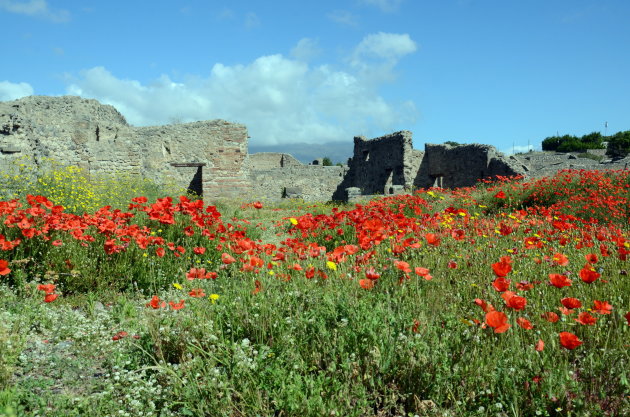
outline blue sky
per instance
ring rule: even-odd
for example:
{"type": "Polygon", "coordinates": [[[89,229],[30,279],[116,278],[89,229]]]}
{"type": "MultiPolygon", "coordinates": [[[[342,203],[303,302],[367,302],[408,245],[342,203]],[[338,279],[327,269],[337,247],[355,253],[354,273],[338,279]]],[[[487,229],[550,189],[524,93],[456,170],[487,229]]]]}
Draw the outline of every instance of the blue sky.
{"type": "Polygon", "coordinates": [[[132,125],[148,125],[220,118],[246,124],[249,130],[251,146],[288,146],[298,143],[322,144],[344,142],[351,145],[354,134],[374,137],[399,130],[412,130],[415,148],[422,149],[424,144],[448,141],[487,143],[507,152],[538,148],[543,138],[557,133],[581,135],[603,130],[608,121],[608,134],[630,128],[630,0],[429,0],[208,1],[122,1],[0,0],[0,24],[6,34],[0,71],[0,100],[11,100],[26,95],[79,95],[116,106],[132,125]]]}

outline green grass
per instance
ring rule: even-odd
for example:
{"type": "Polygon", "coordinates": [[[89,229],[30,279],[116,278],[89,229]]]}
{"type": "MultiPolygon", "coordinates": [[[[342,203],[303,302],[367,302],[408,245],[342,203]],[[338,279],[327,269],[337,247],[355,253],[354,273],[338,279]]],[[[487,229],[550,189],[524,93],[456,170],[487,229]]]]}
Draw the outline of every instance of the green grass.
{"type": "MultiPolygon", "coordinates": [[[[191,220],[180,212],[173,225],[164,225],[139,213],[134,220],[168,241],[186,248],[185,255],[160,257],[131,245],[123,252],[107,255],[103,249],[106,237],[89,228],[97,240],[87,248],[69,238],[58,248],[40,239],[27,239],[13,251],[2,252],[0,259],[10,259],[11,273],[0,277],[0,416],[449,416],[622,416],[630,410],[630,327],[623,315],[630,311],[628,262],[620,259],[611,240],[594,238],[596,233],[615,233],[629,241],[628,224],[592,226],[575,221],[578,227],[557,232],[544,215],[532,214],[532,223],[510,214],[535,193],[550,196],[568,187],[575,196],[592,185],[560,178],[561,186],[555,181],[532,189],[512,184],[452,192],[436,190],[419,200],[404,196],[387,199],[366,218],[399,224],[386,235],[368,264],[381,274],[372,290],[362,289],[355,254],[329,267],[324,256],[291,257],[285,262],[272,260],[286,237],[326,247],[329,253],[339,246],[356,243],[359,233],[348,223],[336,224],[330,219],[351,208],[287,203],[258,210],[246,205],[225,203],[220,207],[223,223],[233,225],[211,242],[182,232],[191,220]],[[518,312],[508,311],[492,283],[495,278],[491,265],[507,254],[513,259],[512,290],[517,282],[537,283],[532,290],[519,292],[528,298],[527,308],[518,312]],[[557,310],[563,297],[577,297],[589,309],[594,300],[606,300],[614,306],[610,315],[599,314],[595,326],[582,326],[557,310]],[[233,247],[245,237],[276,245],[271,249],[254,252],[265,260],[259,271],[240,271],[241,262],[221,266],[221,253],[228,252],[248,260],[247,253],[236,255],[233,247]],[[484,312],[473,302],[478,297],[509,313],[512,327],[501,335],[474,323],[484,321],[484,312]],[[600,241],[612,252],[595,264],[603,278],[587,285],[576,276],[585,263],[584,254],[599,252],[600,241]],[[330,216],[305,238],[289,220],[307,214],[330,216]],[[395,258],[430,270],[434,278],[428,281],[411,273],[408,280],[392,265],[395,258]],[[574,350],[562,349],[557,335],[560,330],[574,332],[585,344],[574,350]],[[37,285],[56,282],[62,295],[52,303],[45,303],[37,285]],[[217,279],[187,280],[185,274],[193,265],[217,272],[217,279]],[[574,285],[561,289],[546,284],[549,273],[568,273],[574,285]],[[154,294],[166,302],[186,300],[183,310],[147,307],[154,294]],[[321,269],[328,277],[307,279],[303,272],[289,268],[296,263],[321,269]],[[539,233],[546,246],[536,249],[523,249],[524,241],[539,233]],[[408,237],[422,241],[421,247],[395,253],[408,237]],[[424,232],[440,233],[442,244],[433,247],[424,241],[424,232]],[[535,328],[526,331],[515,324],[516,316],[530,319],[535,328]],[[539,317],[543,312],[558,311],[560,321],[552,324],[539,317]],[[468,237],[461,242],[450,237],[450,230],[463,229],[468,237]],[[568,266],[553,264],[555,253],[567,255],[568,266]],[[193,246],[207,246],[204,256],[191,255],[193,246]],[[205,296],[198,298],[188,296],[191,289],[203,289],[205,296]],[[501,188],[512,200],[506,201],[493,197],[501,188]],[[448,214],[450,209],[466,208],[467,214],[448,214]],[[543,352],[534,348],[540,338],[546,343],[543,352]],[[501,235],[501,225],[514,229],[501,235]]],[[[8,239],[18,238],[17,230],[4,225],[0,232],[8,239]]],[[[68,238],[63,232],[52,237],[68,238]]]]}

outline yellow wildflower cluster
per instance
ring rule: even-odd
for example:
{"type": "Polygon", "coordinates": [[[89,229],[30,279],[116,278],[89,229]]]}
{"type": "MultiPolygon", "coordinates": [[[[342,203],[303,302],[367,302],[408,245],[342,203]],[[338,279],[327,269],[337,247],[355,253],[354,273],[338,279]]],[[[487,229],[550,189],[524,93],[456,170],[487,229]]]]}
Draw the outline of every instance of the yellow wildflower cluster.
{"type": "Polygon", "coordinates": [[[0,173],[0,199],[5,200],[16,198],[23,198],[28,194],[45,196],[55,204],[63,206],[66,211],[81,214],[85,212],[93,212],[106,205],[110,205],[114,208],[124,209],[133,197],[144,195],[151,199],[168,195],[178,195],[186,192],[171,185],[167,187],[160,186],[149,180],[130,173],[103,175],[92,175],[82,168],[71,165],[67,166],[50,159],[43,159],[38,165],[28,157],[22,157],[3,167],[0,173]]]}

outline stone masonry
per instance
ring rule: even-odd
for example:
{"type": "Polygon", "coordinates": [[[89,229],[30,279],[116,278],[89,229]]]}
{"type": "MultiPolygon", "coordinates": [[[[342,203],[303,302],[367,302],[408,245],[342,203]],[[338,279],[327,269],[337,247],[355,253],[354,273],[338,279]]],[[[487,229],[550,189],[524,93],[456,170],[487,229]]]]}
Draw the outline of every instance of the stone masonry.
{"type": "Polygon", "coordinates": [[[224,198],[255,200],[276,200],[284,198],[301,198],[308,201],[347,200],[373,195],[389,195],[409,192],[416,188],[439,187],[450,188],[474,185],[481,179],[503,176],[522,175],[530,177],[549,175],[566,168],[602,169],[627,169],[630,159],[603,163],[569,154],[532,153],[507,157],[491,146],[475,144],[457,146],[426,144],[423,152],[412,148],[412,132],[402,131],[369,140],[360,136],[354,138],[354,153],[347,166],[323,166],[321,158],[306,166],[287,153],[262,153],[247,155],[248,135],[244,125],[217,120],[149,127],[132,127],[114,107],[78,97],[56,97],[32,96],[9,102],[0,102],[0,170],[6,170],[18,157],[29,157],[37,166],[44,167],[47,158],[69,165],[80,166],[91,175],[129,173],[194,191],[209,201],[224,198]]]}
{"type": "Polygon", "coordinates": [[[402,131],[369,140],[362,137],[354,137],[354,154],[349,164],[349,170],[343,182],[333,195],[335,199],[343,200],[359,195],[382,194],[386,195],[408,192],[415,188],[441,187],[449,188],[473,186],[481,179],[503,176],[524,175],[526,170],[518,161],[510,160],[491,146],[475,144],[456,146],[426,144],[424,153],[412,148],[412,133],[408,131],[402,131]]]}
{"type": "Polygon", "coordinates": [[[114,107],[100,104],[98,101],[69,96],[63,97],[32,96],[13,101],[0,103],[0,169],[5,167],[13,160],[22,156],[28,156],[40,167],[49,158],[67,165],[76,165],[83,168],[90,174],[109,174],[124,173],[137,174],[159,182],[170,182],[184,189],[189,188],[210,198],[219,196],[240,197],[250,190],[246,161],[248,140],[246,126],[218,120],[152,127],[131,127],[114,107]]]}

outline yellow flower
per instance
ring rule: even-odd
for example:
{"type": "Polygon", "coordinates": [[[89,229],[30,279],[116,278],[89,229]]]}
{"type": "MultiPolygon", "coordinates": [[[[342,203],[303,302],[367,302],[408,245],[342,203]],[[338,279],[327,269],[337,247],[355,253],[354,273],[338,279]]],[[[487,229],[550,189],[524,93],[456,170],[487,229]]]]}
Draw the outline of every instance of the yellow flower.
{"type": "Polygon", "coordinates": [[[217,294],[210,294],[208,298],[210,299],[213,304],[221,297],[217,294]]]}
{"type": "Polygon", "coordinates": [[[179,290],[181,290],[184,288],[178,283],[174,283],[172,284],[173,286],[174,287],[179,290]]]}
{"type": "Polygon", "coordinates": [[[334,271],[338,270],[337,269],[337,265],[333,262],[328,260],[326,264],[328,268],[334,271]]]}
{"type": "Polygon", "coordinates": [[[276,273],[272,270],[271,270],[267,272],[269,273],[268,274],[272,276],[276,273]]]}
{"type": "Polygon", "coordinates": [[[290,220],[290,221],[293,225],[297,225],[298,223],[297,219],[293,218],[288,219],[290,220]]]}

